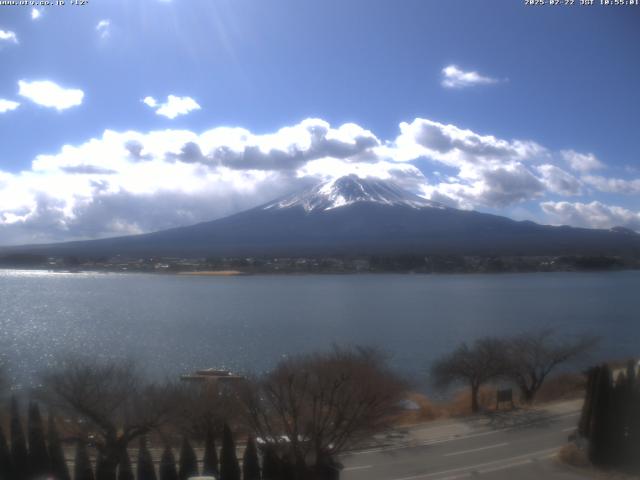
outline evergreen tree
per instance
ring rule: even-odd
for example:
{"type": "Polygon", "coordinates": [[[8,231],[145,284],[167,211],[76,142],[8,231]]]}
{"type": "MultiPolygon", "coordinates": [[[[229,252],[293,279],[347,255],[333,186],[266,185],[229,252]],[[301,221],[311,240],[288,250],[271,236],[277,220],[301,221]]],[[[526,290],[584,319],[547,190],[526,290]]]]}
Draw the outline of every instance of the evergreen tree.
{"type": "Polygon", "coordinates": [[[85,443],[82,441],[78,441],[76,448],[74,472],[74,480],[94,480],[94,476],[90,459],[87,450],[85,443]]]}
{"type": "Polygon", "coordinates": [[[137,473],[136,480],[156,480],[156,475],[152,457],[151,453],[148,449],[145,436],[140,438],[138,457],[137,473]]]}
{"type": "Polygon", "coordinates": [[[189,477],[198,475],[198,461],[194,450],[189,441],[186,437],[183,437],[182,447],[181,447],[179,463],[179,480],[187,480],[189,477]]]}
{"type": "Polygon", "coordinates": [[[14,476],[15,480],[27,480],[29,475],[29,457],[24,433],[21,421],[18,403],[16,398],[12,396],[11,407],[11,419],[10,423],[11,439],[11,452],[14,471],[14,476]]]}
{"type": "Polygon", "coordinates": [[[626,371],[626,386],[623,397],[621,407],[624,417],[623,435],[624,445],[621,452],[621,462],[631,468],[636,467],[636,471],[640,471],[640,463],[636,458],[640,449],[640,437],[638,436],[637,417],[640,408],[639,399],[636,393],[637,388],[636,363],[634,360],[628,360],[626,371]]]}
{"type": "Polygon", "coordinates": [[[628,471],[640,472],[640,459],[638,453],[640,449],[640,390],[634,363],[629,363],[625,371],[618,374],[614,384],[609,367],[605,365],[590,369],[586,403],[591,405],[584,407],[580,425],[580,433],[587,436],[589,443],[588,456],[595,465],[618,468],[628,471]]]}
{"type": "Polygon", "coordinates": [[[172,450],[170,446],[167,445],[162,455],[160,465],[160,480],[178,480],[178,473],[177,471],[175,457],[172,450]]]}
{"type": "Polygon", "coordinates": [[[240,480],[240,470],[239,463],[237,458],[235,445],[231,431],[228,425],[225,423],[223,430],[223,437],[221,453],[220,475],[222,480],[240,480]]]}
{"type": "Polygon", "coordinates": [[[320,455],[317,457],[315,467],[314,465],[315,478],[326,480],[339,480],[340,476],[341,465],[330,455],[325,453],[320,455]]]}
{"type": "Polygon", "coordinates": [[[628,429],[629,406],[627,403],[629,398],[628,394],[629,390],[628,381],[625,371],[618,375],[615,384],[612,389],[611,402],[608,425],[608,448],[611,456],[609,460],[610,464],[615,465],[624,465],[626,458],[626,453],[628,429]]]}
{"type": "Polygon", "coordinates": [[[11,452],[8,445],[7,440],[1,427],[0,428],[0,480],[11,480],[13,477],[13,472],[12,463],[11,452]]]}
{"type": "Polygon", "coordinates": [[[630,389],[632,390],[635,388],[636,384],[637,377],[636,372],[636,364],[635,360],[632,359],[627,362],[627,367],[626,371],[627,379],[628,380],[630,389]]]}
{"type": "Polygon", "coordinates": [[[117,480],[135,480],[131,463],[131,460],[127,449],[125,449],[119,462],[117,480]]]}
{"type": "Polygon", "coordinates": [[[209,428],[206,435],[205,442],[204,454],[203,459],[203,475],[216,476],[216,478],[219,474],[219,464],[218,459],[213,432],[209,428]]]}
{"type": "Polygon", "coordinates": [[[48,420],[48,442],[49,450],[48,450],[50,462],[51,472],[55,480],[70,480],[70,475],[64,454],[64,450],[61,443],[54,416],[50,413],[48,420]]]}
{"type": "Polygon", "coordinates": [[[587,382],[585,392],[585,399],[583,403],[581,415],[578,425],[578,433],[585,438],[590,438],[590,430],[592,422],[593,410],[593,400],[595,395],[596,383],[596,379],[599,371],[599,367],[588,369],[587,374],[587,382]]]}
{"type": "Polygon", "coordinates": [[[263,461],[262,476],[263,480],[281,480],[281,463],[275,449],[272,445],[267,445],[263,451],[263,461]]]}
{"type": "Polygon", "coordinates": [[[47,476],[50,472],[50,464],[45,437],[44,428],[40,411],[37,403],[32,402],[29,404],[28,417],[28,432],[29,456],[30,476],[37,478],[47,476]]]}
{"type": "Polygon", "coordinates": [[[610,414],[612,386],[611,373],[607,365],[603,365],[597,369],[597,373],[595,379],[595,384],[589,442],[589,458],[595,465],[608,465],[611,457],[608,443],[609,439],[610,425],[610,414]]]}
{"type": "Polygon", "coordinates": [[[635,365],[631,365],[634,374],[629,377],[633,379],[630,389],[630,403],[634,407],[630,409],[629,420],[629,430],[627,454],[630,466],[635,472],[640,472],[640,455],[637,453],[640,452],[640,380],[635,370],[635,365]]]}
{"type": "Polygon", "coordinates": [[[96,480],[112,480],[108,478],[108,474],[105,462],[102,454],[99,450],[95,462],[95,476],[96,480]]]}
{"type": "Polygon", "coordinates": [[[258,454],[255,442],[253,437],[249,437],[246,446],[243,458],[243,480],[260,480],[260,468],[258,454]]]}
{"type": "Polygon", "coordinates": [[[281,460],[281,480],[296,480],[295,467],[289,455],[284,455],[281,460]]]}

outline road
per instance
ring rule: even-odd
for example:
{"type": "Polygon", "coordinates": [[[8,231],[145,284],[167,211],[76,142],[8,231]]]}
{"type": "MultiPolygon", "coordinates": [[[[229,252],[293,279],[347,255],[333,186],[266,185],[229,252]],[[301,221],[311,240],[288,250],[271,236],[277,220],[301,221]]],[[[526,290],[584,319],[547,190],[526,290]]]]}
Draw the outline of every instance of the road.
{"type": "Polygon", "coordinates": [[[579,418],[579,405],[575,404],[560,411],[520,412],[487,416],[480,420],[451,422],[410,431],[404,438],[388,446],[350,453],[341,459],[345,467],[341,477],[345,480],[448,480],[468,478],[507,479],[584,480],[585,476],[559,464],[554,458],[560,446],[565,445],[579,418]]]}

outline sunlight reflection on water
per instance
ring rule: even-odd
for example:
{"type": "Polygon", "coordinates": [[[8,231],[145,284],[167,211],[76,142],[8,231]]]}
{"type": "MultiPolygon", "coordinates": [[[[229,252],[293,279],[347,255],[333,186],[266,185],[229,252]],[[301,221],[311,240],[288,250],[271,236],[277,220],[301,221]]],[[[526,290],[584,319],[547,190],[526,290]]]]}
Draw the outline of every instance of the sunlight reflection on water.
{"type": "Polygon", "coordinates": [[[551,326],[568,333],[591,332],[605,336],[600,355],[621,357],[636,353],[640,337],[640,324],[635,317],[640,307],[637,289],[640,272],[527,274],[515,275],[359,275],[196,277],[136,274],[68,273],[0,270],[0,355],[8,365],[13,378],[22,382],[31,382],[42,368],[70,355],[90,355],[105,358],[137,358],[153,377],[172,377],[195,368],[214,367],[259,371],[269,368],[283,355],[330,347],[334,342],[376,345],[391,353],[394,365],[422,379],[430,362],[460,342],[491,334],[510,334],[537,327],[551,326]]]}

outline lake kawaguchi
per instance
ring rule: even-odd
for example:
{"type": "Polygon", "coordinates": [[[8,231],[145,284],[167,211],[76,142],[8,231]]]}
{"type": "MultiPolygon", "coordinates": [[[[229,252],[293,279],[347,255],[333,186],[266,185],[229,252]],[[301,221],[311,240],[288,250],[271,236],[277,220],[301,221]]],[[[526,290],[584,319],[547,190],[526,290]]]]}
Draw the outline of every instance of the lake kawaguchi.
{"type": "Polygon", "coordinates": [[[549,326],[565,334],[594,333],[604,338],[592,359],[621,358],[640,353],[640,272],[507,274],[501,275],[265,275],[226,277],[197,277],[172,275],[69,273],[0,270],[0,352],[13,380],[28,386],[43,368],[70,357],[89,355],[104,358],[135,358],[151,377],[172,378],[199,368],[223,367],[242,372],[263,372],[285,355],[329,348],[333,343],[380,346],[392,356],[392,365],[417,379],[424,379],[430,361],[464,341],[488,335],[506,335],[549,326]]]}

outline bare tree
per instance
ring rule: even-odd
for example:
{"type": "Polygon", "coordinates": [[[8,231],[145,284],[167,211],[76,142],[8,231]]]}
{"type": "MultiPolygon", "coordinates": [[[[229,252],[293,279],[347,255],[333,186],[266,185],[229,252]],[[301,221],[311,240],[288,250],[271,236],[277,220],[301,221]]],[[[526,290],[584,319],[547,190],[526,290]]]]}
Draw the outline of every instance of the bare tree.
{"type": "Polygon", "coordinates": [[[224,423],[236,423],[242,412],[235,391],[231,388],[219,388],[211,382],[207,382],[195,384],[184,382],[167,385],[167,390],[171,390],[174,408],[166,425],[174,429],[173,433],[177,432],[188,436],[197,441],[204,441],[209,434],[217,437],[221,436],[224,423]]]}
{"type": "Polygon", "coordinates": [[[376,350],[364,348],[336,348],[326,353],[301,355],[283,361],[271,372],[259,379],[246,383],[242,396],[248,421],[255,434],[269,443],[286,449],[295,461],[298,478],[308,478],[307,465],[318,467],[349,446],[386,427],[391,416],[396,412],[406,386],[386,365],[386,359],[376,350]]]}
{"type": "Polygon", "coordinates": [[[117,466],[130,442],[160,425],[173,406],[162,392],[163,387],[145,383],[138,374],[134,364],[130,362],[100,362],[84,359],[77,359],[67,362],[55,370],[44,374],[42,381],[44,398],[58,410],[74,417],[77,430],[74,434],[81,440],[90,434],[95,435],[95,444],[102,457],[103,465],[108,478],[114,479],[117,466]]]}
{"type": "Polygon", "coordinates": [[[588,353],[598,343],[598,338],[585,335],[570,339],[559,336],[553,329],[543,329],[537,331],[529,332],[513,337],[507,341],[507,361],[505,365],[505,373],[518,387],[521,393],[521,400],[527,403],[532,402],[548,375],[561,364],[574,360],[588,353]]]}
{"type": "Polygon", "coordinates": [[[441,358],[434,363],[431,370],[432,379],[437,387],[445,388],[454,383],[462,382],[468,384],[471,390],[471,408],[474,413],[479,411],[478,393],[481,386],[487,382],[498,377],[503,373],[506,364],[505,349],[505,342],[500,339],[487,337],[477,340],[470,346],[464,343],[451,353],[441,358]]]}

